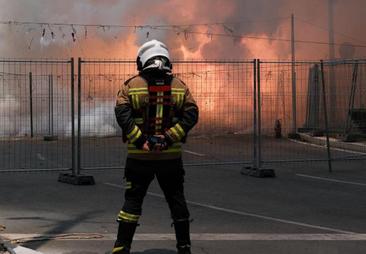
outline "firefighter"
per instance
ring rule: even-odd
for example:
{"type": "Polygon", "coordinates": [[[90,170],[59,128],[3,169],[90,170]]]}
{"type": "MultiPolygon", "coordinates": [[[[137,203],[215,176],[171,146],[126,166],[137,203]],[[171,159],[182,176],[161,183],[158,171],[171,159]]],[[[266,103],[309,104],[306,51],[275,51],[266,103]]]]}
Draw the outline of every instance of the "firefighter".
{"type": "Polygon", "coordinates": [[[118,92],[115,110],[117,121],[122,130],[124,142],[128,143],[128,153],[125,168],[125,202],[118,216],[119,227],[116,242],[112,254],[125,254],[130,253],[131,243],[142,211],[141,207],[149,185],[155,176],[164,194],[170,209],[176,236],[178,254],[190,254],[190,234],[189,230],[190,216],[185,199],[183,185],[185,173],[183,167],[181,146],[185,141],[188,133],[198,121],[198,108],[186,84],[178,78],[172,75],[172,66],[166,45],[155,39],[142,44],[137,53],[137,67],[139,74],[126,81],[118,92]]]}

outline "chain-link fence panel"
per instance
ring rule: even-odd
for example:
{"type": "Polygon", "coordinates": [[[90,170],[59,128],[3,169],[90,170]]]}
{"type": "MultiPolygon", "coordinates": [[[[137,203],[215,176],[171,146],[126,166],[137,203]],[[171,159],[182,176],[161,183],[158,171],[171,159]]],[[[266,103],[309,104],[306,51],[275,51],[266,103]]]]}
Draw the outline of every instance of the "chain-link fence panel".
{"type": "MultiPolygon", "coordinates": [[[[228,163],[249,164],[253,161],[272,162],[302,162],[328,160],[329,156],[326,146],[326,119],[328,124],[332,160],[365,159],[365,78],[366,62],[362,60],[323,62],[323,76],[319,62],[283,62],[259,61],[258,67],[254,61],[174,61],[174,74],[187,84],[196,100],[200,109],[200,119],[198,124],[191,132],[183,150],[183,155],[187,164],[196,165],[228,163]],[[258,126],[258,133],[259,142],[253,139],[254,124],[258,126]]],[[[135,61],[123,60],[78,60],[78,75],[74,75],[73,60],[70,60],[0,60],[0,109],[0,145],[1,150],[0,167],[3,172],[22,170],[58,170],[72,168],[74,161],[78,162],[78,168],[90,169],[97,168],[123,168],[126,153],[126,145],[122,142],[121,131],[115,119],[114,110],[116,93],[126,80],[137,74],[135,61]],[[78,77],[78,116],[73,113],[73,81],[78,77]],[[77,146],[73,146],[74,124],[79,122],[77,146]],[[74,160],[74,149],[77,149],[78,160],[74,160]]]]}
{"type": "Polygon", "coordinates": [[[346,154],[332,153],[333,159],[366,159],[366,82],[366,61],[362,60],[345,60],[343,61],[329,61],[323,63],[324,86],[326,106],[328,110],[328,116],[330,143],[332,147],[354,152],[346,154]]]}
{"type": "MultiPolygon", "coordinates": [[[[187,164],[220,163],[237,163],[248,162],[252,160],[253,103],[254,61],[174,61],[173,66],[173,73],[187,84],[198,104],[200,111],[200,117],[198,125],[192,130],[183,149],[183,155],[187,164]]],[[[123,166],[126,155],[126,145],[122,143],[121,131],[116,122],[114,112],[115,101],[117,92],[126,80],[137,74],[135,61],[101,60],[80,60],[79,68],[80,80],[80,121],[81,125],[79,142],[80,146],[80,167],[85,169],[100,168],[119,168],[123,166]]]]}
{"type": "Polygon", "coordinates": [[[73,60],[18,60],[2,59],[0,63],[0,171],[33,170],[53,170],[70,169],[72,165],[72,98],[73,60]]]}
{"type": "Polygon", "coordinates": [[[361,62],[357,64],[345,62],[324,64],[324,91],[323,88],[321,66],[320,62],[284,62],[264,61],[260,63],[258,80],[260,93],[260,102],[259,109],[261,117],[260,128],[260,160],[265,163],[284,162],[301,162],[334,160],[358,157],[365,158],[365,144],[356,145],[344,141],[345,126],[351,123],[353,127],[360,126],[360,120],[357,125],[352,118],[352,112],[361,118],[364,100],[362,96],[364,92],[362,75],[357,76],[356,67],[358,67],[359,74],[363,72],[361,62]],[[329,145],[331,153],[328,155],[326,134],[329,130],[329,145]],[[349,105],[353,105],[354,112],[349,105]]]}
{"type": "MultiPolygon", "coordinates": [[[[309,95],[309,83],[314,81],[317,88],[320,88],[319,76],[313,76],[312,70],[316,68],[318,63],[306,62],[297,62],[293,64],[290,62],[260,62],[258,83],[259,83],[261,124],[260,123],[261,153],[261,158],[264,162],[283,161],[295,161],[323,159],[327,158],[326,151],[319,151],[313,147],[302,143],[297,140],[288,138],[289,135],[295,135],[300,127],[311,131],[314,127],[314,120],[310,121],[307,118],[309,95]]],[[[319,96],[318,94],[313,96],[319,96]]]]}

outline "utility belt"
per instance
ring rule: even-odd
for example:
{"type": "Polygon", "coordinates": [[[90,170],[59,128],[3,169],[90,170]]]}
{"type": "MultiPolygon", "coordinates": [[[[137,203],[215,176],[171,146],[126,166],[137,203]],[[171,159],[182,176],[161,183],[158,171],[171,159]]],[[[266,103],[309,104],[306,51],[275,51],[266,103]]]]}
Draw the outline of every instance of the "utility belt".
{"type": "Polygon", "coordinates": [[[174,153],[181,153],[182,151],[182,145],[179,141],[179,143],[175,143],[168,147],[167,149],[159,151],[145,151],[141,149],[135,148],[137,147],[133,144],[128,143],[128,153],[131,154],[152,154],[156,156],[161,155],[159,154],[174,153]]]}
{"type": "Polygon", "coordinates": [[[140,160],[168,160],[177,159],[182,157],[182,144],[180,143],[175,143],[168,147],[167,149],[159,151],[146,151],[139,149],[133,144],[129,143],[127,149],[128,153],[127,157],[130,158],[140,160]]]}

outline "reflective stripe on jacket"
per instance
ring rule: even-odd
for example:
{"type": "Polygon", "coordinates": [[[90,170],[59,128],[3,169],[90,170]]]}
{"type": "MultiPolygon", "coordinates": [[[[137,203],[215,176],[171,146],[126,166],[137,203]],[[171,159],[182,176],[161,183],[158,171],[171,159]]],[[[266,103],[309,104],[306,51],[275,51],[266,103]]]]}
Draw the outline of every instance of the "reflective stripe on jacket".
{"type": "Polygon", "coordinates": [[[179,158],[181,155],[181,142],[184,142],[189,131],[198,121],[198,108],[188,88],[184,82],[179,79],[168,74],[158,77],[153,77],[143,73],[126,81],[121,87],[117,95],[117,99],[115,111],[117,120],[123,132],[124,141],[128,141],[128,156],[132,158],[141,159],[150,159],[154,160],[179,158]],[[147,152],[140,149],[149,135],[165,135],[173,143],[168,149],[161,152],[147,152]]]}

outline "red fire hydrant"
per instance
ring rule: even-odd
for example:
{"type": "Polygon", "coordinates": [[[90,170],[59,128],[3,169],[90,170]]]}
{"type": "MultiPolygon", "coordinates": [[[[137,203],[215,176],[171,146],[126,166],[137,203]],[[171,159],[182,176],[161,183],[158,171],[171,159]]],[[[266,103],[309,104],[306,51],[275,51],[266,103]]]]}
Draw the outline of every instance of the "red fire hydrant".
{"type": "Polygon", "coordinates": [[[275,137],[277,138],[281,138],[282,136],[282,128],[280,119],[276,119],[274,129],[275,133],[275,137]]]}

